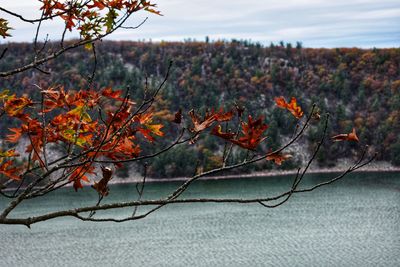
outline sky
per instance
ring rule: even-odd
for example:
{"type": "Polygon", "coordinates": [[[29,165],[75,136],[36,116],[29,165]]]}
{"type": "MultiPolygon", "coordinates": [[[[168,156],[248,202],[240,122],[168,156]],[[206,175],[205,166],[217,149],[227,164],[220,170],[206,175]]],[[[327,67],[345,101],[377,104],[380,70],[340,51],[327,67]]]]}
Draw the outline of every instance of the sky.
{"type": "MultiPolygon", "coordinates": [[[[158,4],[158,8],[164,16],[159,16],[141,11],[128,21],[127,26],[134,26],[138,24],[147,16],[148,20],[137,30],[119,30],[106,39],[123,40],[181,41],[191,39],[203,41],[207,35],[212,40],[229,40],[234,39],[249,40],[267,45],[281,41],[294,43],[299,40],[306,47],[358,47],[367,48],[400,47],[400,0],[189,0],[153,0],[158,4]]],[[[40,16],[38,1],[34,0],[0,0],[0,6],[20,14],[28,18],[36,18],[40,16]]],[[[10,33],[14,36],[0,42],[13,41],[33,41],[35,26],[10,17],[0,11],[0,17],[10,19],[10,24],[15,30],[10,33]]],[[[43,40],[48,33],[50,40],[59,40],[63,25],[61,21],[54,20],[43,24],[40,37],[43,40]]],[[[71,38],[77,35],[69,34],[71,38]]]]}

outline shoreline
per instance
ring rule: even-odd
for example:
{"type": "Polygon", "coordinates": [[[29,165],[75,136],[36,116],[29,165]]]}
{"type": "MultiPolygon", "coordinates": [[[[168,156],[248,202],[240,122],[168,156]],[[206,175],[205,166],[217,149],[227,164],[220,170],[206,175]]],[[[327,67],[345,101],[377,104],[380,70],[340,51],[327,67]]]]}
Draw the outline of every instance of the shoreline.
{"type": "MultiPolygon", "coordinates": [[[[263,171],[251,173],[238,174],[226,175],[222,175],[208,176],[200,177],[199,180],[222,180],[237,179],[250,178],[267,177],[271,177],[291,175],[295,175],[297,172],[297,170],[272,170],[268,171],[263,171]]],[[[393,166],[381,168],[373,166],[369,166],[371,167],[366,167],[353,171],[355,173],[361,173],[366,172],[370,173],[381,172],[385,173],[388,172],[400,172],[400,167],[395,167],[393,166]]],[[[146,183],[160,183],[175,182],[186,181],[190,179],[190,177],[175,177],[171,178],[146,178],[146,183]]],[[[308,170],[306,174],[316,174],[339,173],[344,172],[347,168],[342,169],[338,168],[317,168],[308,170]]],[[[115,178],[109,181],[110,186],[111,185],[126,184],[142,182],[143,177],[136,177],[132,178],[115,178]]]]}
{"type": "MultiPolygon", "coordinates": [[[[219,180],[242,179],[250,178],[271,177],[283,176],[290,175],[295,175],[298,171],[294,169],[292,170],[276,170],[262,171],[250,173],[222,175],[208,176],[201,177],[197,180],[219,180]]],[[[375,164],[371,166],[366,166],[363,168],[353,171],[355,173],[371,173],[380,172],[384,173],[399,172],[400,175],[400,167],[396,167],[391,165],[387,165],[383,166],[375,164]]],[[[115,185],[128,184],[139,183],[143,181],[142,177],[125,178],[121,178],[115,177],[109,181],[108,185],[115,185]]],[[[152,178],[148,177],[150,178],[146,178],[146,183],[158,183],[181,182],[188,181],[190,177],[159,178],[152,178]]],[[[347,168],[340,169],[340,168],[335,167],[333,168],[312,168],[308,170],[306,174],[317,174],[340,173],[344,172],[347,168]]],[[[6,192],[15,190],[17,188],[6,188],[1,191],[6,192]]],[[[88,183],[84,183],[83,186],[85,187],[89,187],[92,185],[88,183]]],[[[72,184],[68,184],[63,187],[72,187],[72,184]]],[[[23,187],[21,190],[25,189],[23,187]]]]}

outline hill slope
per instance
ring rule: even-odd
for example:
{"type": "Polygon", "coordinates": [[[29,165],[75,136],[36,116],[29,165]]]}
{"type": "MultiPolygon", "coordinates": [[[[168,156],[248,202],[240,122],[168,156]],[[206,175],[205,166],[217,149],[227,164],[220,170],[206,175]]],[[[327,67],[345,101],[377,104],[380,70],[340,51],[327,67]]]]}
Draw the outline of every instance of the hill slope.
{"type": "MultiPolygon", "coordinates": [[[[270,137],[269,141],[276,146],[290,136],[294,121],[285,113],[274,107],[274,97],[282,95],[288,98],[294,95],[307,112],[315,102],[322,113],[328,112],[332,115],[328,134],[345,133],[355,127],[362,143],[370,145],[370,149],[379,152],[378,159],[388,161],[400,166],[400,49],[376,49],[366,50],[354,48],[322,49],[294,48],[290,45],[263,47],[258,44],[237,41],[208,43],[197,42],[175,43],[112,42],[105,41],[97,45],[98,62],[95,81],[98,88],[108,86],[123,88],[129,85],[134,96],[140,98],[143,94],[144,80],[147,75],[150,86],[154,85],[163,78],[170,59],[174,62],[171,75],[157,105],[160,117],[167,118],[180,108],[184,110],[226,107],[232,107],[236,101],[253,114],[264,114],[270,127],[267,133],[270,137]]],[[[0,90],[9,89],[19,93],[27,93],[39,96],[35,83],[44,88],[60,83],[67,89],[78,89],[87,87],[87,78],[92,71],[93,55],[88,51],[81,49],[67,53],[42,68],[52,71],[50,76],[34,70],[0,80],[0,90]]],[[[211,138],[207,138],[188,150],[179,148],[171,154],[163,156],[154,162],[152,172],[156,176],[176,176],[190,173],[199,158],[209,169],[219,160],[214,157],[221,151],[221,144],[211,138]],[[203,144],[207,144],[208,149],[204,149],[203,144]]],[[[356,154],[357,146],[350,144],[326,142],[318,158],[318,163],[322,166],[332,166],[337,158],[345,157],[350,158],[356,154]]],[[[10,44],[8,53],[1,61],[0,70],[6,70],[28,61],[32,55],[31,44],[10,44]]],[[[307,155],[323,128],[317,125],[311,128],[307,137],[298,147],[298,154],[307,155]]],[[[286,169],[294,165],[287,162],[286,169]]],[[[255,168],[272,167],[268,165],[255,168]]],[[[297,160],[302,160],[301,155],[297,160]]]]}

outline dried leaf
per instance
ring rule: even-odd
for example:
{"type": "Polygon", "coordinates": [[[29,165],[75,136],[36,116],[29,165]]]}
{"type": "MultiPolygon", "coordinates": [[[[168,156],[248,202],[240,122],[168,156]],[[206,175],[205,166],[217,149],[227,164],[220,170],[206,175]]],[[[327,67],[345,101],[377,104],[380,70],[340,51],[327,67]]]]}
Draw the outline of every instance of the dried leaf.
{"type": "Polygon", "coordinates": [[[95,182],[92,186],[99,194],[103,196],[107,196],[109,192],[108,182],[112,179],[112,175],[113,173],[111,169],[112,168],[101,166],[102,174],[102,179],[97,183],[95,182]]]}
{"type": "Polygon", "coordinates": [[[346,134],[339,134],[332,137],[331,137],[333,141],[350,141],[359,142],[359,139],[356,133],[356,131],[354,127],[352,131],[353,132],[346,134]]]}
{"type": "Polygon", "coordinates": [[[273,161],[277,165],[281,165],[284,161],[289,159],[293,157],[291,154],[285,153],[286,154],[278,153],[267,154],[266,160],[273,161]]]}
{"type": "Polygon", "coordinates": [[[182,122],[182,116],[183,118],[182,114],[182,110],[180,109],[175,113],[173,122],[179,124],[182,122]]]}

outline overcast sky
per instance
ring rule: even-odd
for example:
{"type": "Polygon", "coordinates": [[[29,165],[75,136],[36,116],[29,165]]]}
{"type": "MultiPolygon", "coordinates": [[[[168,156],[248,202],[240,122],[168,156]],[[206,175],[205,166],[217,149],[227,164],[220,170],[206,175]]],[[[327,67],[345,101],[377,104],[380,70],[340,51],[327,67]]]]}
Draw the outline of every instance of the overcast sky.
{"type": "MultiPolygon", "coordinates": [[[[145,16],[149,17],[146,23],[140,28],[136,30],[119,30],[108,39],[123,40],[180,40],[189,39],[204,40],[207,35],[211,40],[224,39],[245,39],[260,42],[267,45],[271,42],[278,42],[282,40],[286,42],[293,42],[300,41],[307,47],[400,47],[400,0],[159,0],[155,0],[164,16],[160,17],[155,15],[142,13],[129,21],[129,26],[133,26],[139,23],[145,16]]],[[[0,6],[21,14],[28,18],[35,18],[39,16],[37,0],[0,0],[0,6]]],[[[29,41],[33,39],[34,27],[28,23],[21,22],[15,19],[10,19],[10,24],[15,30],[10,33],[14,36],[5,40],[12,41],[29,41]]],[[[59,34],[62,27],[62,22],[52,21],[43,25],[41,39],[48,32],[51,40],[59,39],[59,34]]],[[[0,17],[11,18],[6,15],[0,11],[0,17]]]]}

